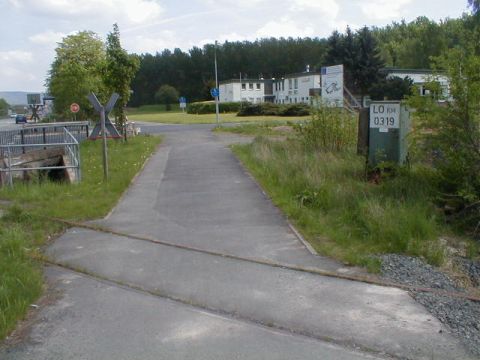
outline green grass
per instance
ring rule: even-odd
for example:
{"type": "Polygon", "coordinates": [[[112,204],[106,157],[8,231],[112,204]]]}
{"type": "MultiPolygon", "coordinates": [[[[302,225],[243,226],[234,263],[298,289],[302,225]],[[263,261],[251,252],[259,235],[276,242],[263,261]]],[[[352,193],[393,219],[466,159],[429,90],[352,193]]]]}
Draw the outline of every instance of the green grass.
{"type": "Polygon", "coordinates": [[[275,204],[280,207],[319,253],[336,258],[350,264],[366,266],[373,271],[378,270],[379,263],[372,255],[384,253],[401,253],[425,257],[431,264],[439,264],[443,261],[444,251],[437,237],[441,231],[436,211],[431,199],[433,190],[430,184],[433,175],[425,169],[417,168],[409,172],[404,171],[394,178],[386,179],[379,185],[366,182],[364,172],[364,159],[351,152],[333,153],[307,150],[300,141],[292,140],[281,142],[268,140],[264,138],[258,138],[251,144],[233,146],[234,152],[259,181],[272,198],[275,204]]]}
{"type": "Polygon", "coordinates": [[[247,123],[241,124],[234,126],[220,126],[215,128],[213,132],[224,132],[244,135],[259,136],[280,135],[284,135],[289,133],[287,131],[277,130],[276,127],[283,126],[290,126],[293,122],[285,121],[274,121],[255,123],[247,123]]]}
{"type": "Polygon", "coordinates": [[[30,243],[27,234],[19,227],[5,227],[3,223],[0,232],[0,339],[3,339],[14,326],[18,318],[22,316],[34,300],[39,297],[42,291],[42,277],[41,270],[37,264],[28,256],[30,249],[25,246],[30,243]]]}
{"type": "Polygon", "coordinates": [[[65,225],[46,219],[45,217],[55,217],[71,220],[86,220],[105,216],[117,202],[130,183],[135,174],[139,171],[147,158],[154,150],[162,139],[158,137],[146,136],[138,136],[125,143],[118,141],[109,141],[109,164],[110,176],[108,182],[103,182],[103,172],[101,154],[101,141],[81,143],[82,170],[83,180],[80,184],[70,184],[47,181],[28,184],[16,183],[14,188],[1,188],[0,199],[9,200],[14,204],[8,207],[0,220],[0,339],[4,338],[13,328],[17,320],[25,314],[30,304],[38,298],[42,291],[43,282],[41,267],[35,259],[41,257],[41,246],[65,230],[65,225]]]}
{"type": "MultiPolygon", "coordinates": [[[[129,111],[128,118],[132,121],[153,122],[157,123],[178,124],[212,124],[216,123],[216,119],[215,114],[202,114],[198,115],[179,112],[166,112],[144,113],[140,113],[134,114],[129,111]]],[[[253,122],[297,121],[306,117],[290,117],[268,116],[259,116],[237,117],[235,113],[222,113],[220,116],[220,123],[253,122]]]]}

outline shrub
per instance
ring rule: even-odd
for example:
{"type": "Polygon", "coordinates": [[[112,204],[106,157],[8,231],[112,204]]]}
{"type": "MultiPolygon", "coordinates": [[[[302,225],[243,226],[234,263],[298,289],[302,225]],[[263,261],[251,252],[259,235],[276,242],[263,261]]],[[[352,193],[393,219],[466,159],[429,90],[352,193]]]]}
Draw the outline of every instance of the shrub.
{"type": "Polygon", "coordinates": [[[299,134],[302,141],[306,147],[326,151],[342,151],[356,144],[357,124],[355,116],[341,109],[324,106],[323,105],[313,111],[312,120],[307,122],[295,125],[295,129],[299,134]]]}
{"type": "MultiPolygon", "coordinates": [[[[212,114],[216,112],[215,103],[214,101],[206,101],[202,102],[195,102],[188,104],[187,109],[187,113],[192,114],[212,114]]],[[[242,103],[236,102],[227,102],[219,104],[219,112],[223,113],[227,113],[236,112],[240,110],[242,103]]]]}
{"type": "Polygon", "coordinates": [[[238,116],[302,116],[306,116],[310,114],[310,106],[306,104],[277,104],[265,102],[265,103],[256,104],[244,103],[241,108],[237,115],[238,116]]]}
{"type": "Polygon", "coordinates": [[[305,104],[289,104],[291,105],[287,105],[281,106],[279,114],[281,116],[305,116],[310,115],[311,111],[310,110],[310,106],[309,106],[305,104]]]}
{"type": "MultiPolygon", "coordinates": [[[[480,65],[480,57],[473,52],[469,53],[467,49],[452,49],[437,61],[442,68],[446,69],[450,82],[450,91],[453,101],[447,101],[446,106],[440,106],[434,97],[412,97],[409,101],[411,106],[415,108],[418,126],[415,154],[424,156],[423,160],[428,160],[438,171],[439,202],[446,212],[455,223],[478,230],[480,223],[480,93],[480,80],[478,76],[478,69],[480,65]]],[[[435,95],[442,93],[438,90],[431,92],[435,95]]]]}

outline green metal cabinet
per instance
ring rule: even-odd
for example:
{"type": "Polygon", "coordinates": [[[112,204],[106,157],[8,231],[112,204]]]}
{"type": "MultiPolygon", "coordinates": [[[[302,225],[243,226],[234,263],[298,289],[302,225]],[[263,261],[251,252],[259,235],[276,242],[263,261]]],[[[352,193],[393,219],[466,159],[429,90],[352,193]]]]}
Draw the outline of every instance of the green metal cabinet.
{"type": "Polygon", "coordinates": [[[369,142],[368,161],[370,166],[376,166],[382,162],[392,162],[401,165],[406,163],[408,152],[408,145],[407,136],[410,130],[410,114],[406,106],[397,101],[375,101],[370,104],[369,135],[369,142]]]}

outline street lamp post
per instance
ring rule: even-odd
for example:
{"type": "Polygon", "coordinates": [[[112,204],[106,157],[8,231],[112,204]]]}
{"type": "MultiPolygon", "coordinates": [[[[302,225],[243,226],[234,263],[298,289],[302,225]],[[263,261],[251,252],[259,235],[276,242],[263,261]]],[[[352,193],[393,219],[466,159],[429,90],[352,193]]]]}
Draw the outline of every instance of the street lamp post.
{"type": "Polygon", "coordinates": [[[217,128],[219,125],[219,92],[217,64],[217,41],[215,41],[214,61],[215,65],[215,86],[217,90],[217,94],[215,97],[216,119],[217,128]]]}

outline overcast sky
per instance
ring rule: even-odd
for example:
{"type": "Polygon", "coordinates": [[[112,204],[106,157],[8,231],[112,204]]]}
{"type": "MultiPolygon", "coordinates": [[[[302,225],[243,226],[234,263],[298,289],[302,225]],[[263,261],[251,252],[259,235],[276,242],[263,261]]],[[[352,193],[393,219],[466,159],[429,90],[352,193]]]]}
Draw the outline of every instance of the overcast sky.
{"type": "Polygon", "coordinates": [[[44,83],[47,72],[54,58],[56,44],[65,36],[81,30],[92,30],[104,39],[115,21],[119,24],[122,44],[130,53],[160,52],[166,48],[173,49],[177,47],[184,50],[217,40],[221,41],[252,40],[263,37],[326,37],[335,29],[344,31],[346,26],[356,29],[364,25],[383,25],[403,19],[410,21],[419,16],[426,16],[432,19],[456,18],[467,11],[467,0],[182,0],[0,0],[0,35],[0,91],[44,91],[44,83]]]}

